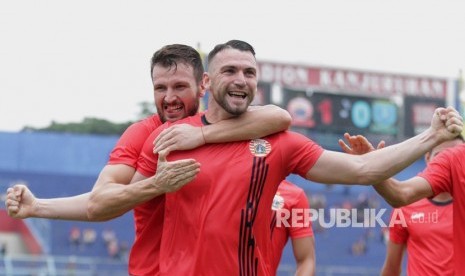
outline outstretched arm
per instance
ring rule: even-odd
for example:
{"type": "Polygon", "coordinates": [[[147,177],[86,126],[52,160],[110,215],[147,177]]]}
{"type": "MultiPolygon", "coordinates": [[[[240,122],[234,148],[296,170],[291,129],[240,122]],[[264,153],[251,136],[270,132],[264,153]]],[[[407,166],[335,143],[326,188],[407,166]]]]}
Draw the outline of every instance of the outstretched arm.
{"type": "Polygon", "coordinates": [[[88,221],[105,221],[122,215],[137,205],[161,194],[174,191],[191,181],[198,172],[198,163],[191,159],[168,162],[162,157],[158,166],[159,173],[155,176],[146,179],[145,177],[133,185],[125,185],[119,183],[130,183],[134,173],[134,168],[124,165],[107,165],[102,171],[93,189],[99,189],[99,193],[95,193],[91,198],[91,192],[69,197],[53,198],[46,199],[36,198],[26,185],[19,184],[7,189],[6,206],[8,215],[14,218],[23,219],[31,217],[53,219],[88,221]]]}
{"type": "MultiPolygon", "coordinates": [[[[433,195],[433,193],[429,184],[426,180],[420,177],[414,177],[410,179],[402,182],[392,178],[387,179],[380,183],[373,185],[376,191],[393,207],[399,207],[407,205],[425,197],[429,197],[433,195]]],[[[344,152],[356,155],[364,154],[375,150],[371,143],[362,135],[352,136],[345,132],[344,137],[348,144],[346,144],[343,140],[339,140],[339,144],[344,152]]],[[[377,150],[382,148],[386,145],[382,140],[378,145],[377,150]]]]}
{"type": "Polygon", "coordinates": [[[378,150],[361,155],[349,155],[338,152],[324,151],[316,163],[306,175],[307,179],[322,183],[332,184],[335,183],[358,184],[369,184],[378,183],[396,174],[418,159],[433,147],[447,140],[451,140],[460,133],[463,127],[462,119],[456,110],[451,107],[448,108],[438,108],[434,114],[430,128],[418,135],[400,143],[378,150]]]}
{"type": "Polygon", "coordinates": [[[160,154],[157,168],[157,172],[154,176],[147,178],[140,174],[134,172],[133,168],[123,176],[125,178],[114,178],[115,175],[121,175],[121,169],[112,167],[104,169],[92,191],[87,210],[89,218],[94,221],[102,221],[111,219],[120,216],[140,204],[162,194],[178,190],[179,188],[193,180],[199,171],[200,164],[192,159],[186,159],[168,162],[165,155],[160,154]],[[131,183],[131,185],[122,185],[117,183],[131,183]]]}
{"type": "Polygon", "coordinates": [[[203,145],[206,143],[217,143],[228,142],[252,139],[263,137],[289,128],[292,119],[287,111],[274,105],[267,105],[265,106],[251,106],[247,112],[237,117],[215,123],[207,126],[197,127],[185,124],[180,124],[172,126],[161,132],[154,142],[154,152],[157,153],[164,149],[168,152],[176,150],[186,150],[195,148],[203,145]]]}
{"type": "Polygon", "coordinates": [[[7,189],[6,207],[9,216],[20,219],[34,217],[39,218],[60,219],[88,221],[86,209],[89,193],[79,195],[70,197],[45,199],[36,198],[27,186],[19,184],[7,189]]]}

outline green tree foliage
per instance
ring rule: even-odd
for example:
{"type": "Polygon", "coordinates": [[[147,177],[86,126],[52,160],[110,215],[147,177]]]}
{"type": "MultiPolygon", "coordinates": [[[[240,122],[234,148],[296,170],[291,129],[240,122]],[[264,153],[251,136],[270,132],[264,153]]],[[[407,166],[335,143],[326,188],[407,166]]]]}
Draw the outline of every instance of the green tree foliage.
{"type": "Polygon", "coordinates": [[[112,135],[119,135],[123,133],[129,125],[134,123],[130,121],[123,123],[114,123],[107,120],[96,118],[84,118],[82,122],[72,123],[58,123],[53,121],[50,125],[44,128],[37,128],[26,126],[22,131],[36,131],[59,132],[75,133],[84,134],[89,134],[112,135]]]}
{"type": "MultiPolygon", "coordinates": [[[[37,128],[29,126],[24,127],[22,131],[32,131],[55,132],[64,132],[71,133],[88,134],[111,135],[121,135],[125,131],[127,127],[135,122],[129,121],[122,123],[116,123],[108,121],[108,120],[90,117],[85,117],[81,122],[63,123],[59,123],[52,121],[50,125],[44,128],[37,128]]],[[[156,111],[154,104],[151,102],[139,102],[140,111],[137,117],[138,119],[142,119],[147,117],[155,113],[156,111]]]]}

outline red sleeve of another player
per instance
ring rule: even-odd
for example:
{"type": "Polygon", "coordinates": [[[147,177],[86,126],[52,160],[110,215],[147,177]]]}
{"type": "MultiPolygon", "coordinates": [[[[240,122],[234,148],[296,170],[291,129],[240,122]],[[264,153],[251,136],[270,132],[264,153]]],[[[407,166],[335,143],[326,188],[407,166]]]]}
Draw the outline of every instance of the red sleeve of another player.
{"type": "Polygon", "coordinates": [[[279,148],[282,152],[284,160],[288,165],[285,167],[289,170],[288,173],[298,174],[304,178],[306,174],[316,162],[323,152],[323,148],[310,139],[298,133],[287,131],[281,135],[279,143],[281,143],[279,148]]]}
{"type": "Polygon", "coordinates": [[[143,146],[145,141],[150,134],[150,130],[141,122],[137,122],[128,127],[119,139],[117,143],[113,149],[110,154],[108,163],[109,165],[120,164],[124,164],[132,167],[136,167],[139,155],[143,146]]]}
{"type": "Polygon", "coordinates": [[[452,150],[448,149],[435,157],[428,165],[423,172],[420,173],[419,176],[425,178],[431,186],[434,196],[442,192],[448,192],[452,194],[452,190],[451,171],[450,167],[451,163],[448,156],[452,150]]]}
{"type": "Polygon", "coordinates": [[[158,159],[158,154],[153,154],[153,146],[154,148],[153,142],[160,132],[158,129],[151,133],[151,134],[146,140],[143,146],[142,151],[138,159],[137,166],[137,171],[146,177],[150,177],[154,175],[156,171],[158,159]]]}
{"type": "Polygon", "coordinates": [[[398,244],[402,244],[406,243],[408,238],[408,234],[405,216],[401,208],[397,208],[392,211],[390,220],[389,231],[389,240],[393,242],[398,244]]]}
{"type": "Polygon", "coordinates": [[[304,191],[300,191],[294,200],[293,205],[291,208],[291,226],[289,229],[289,235],[291,239],[313,236],[312,225],[310,218],[310,207],[307,196],[304,191]],[[292,223],[296,223],[295,225],[292,223]]]}

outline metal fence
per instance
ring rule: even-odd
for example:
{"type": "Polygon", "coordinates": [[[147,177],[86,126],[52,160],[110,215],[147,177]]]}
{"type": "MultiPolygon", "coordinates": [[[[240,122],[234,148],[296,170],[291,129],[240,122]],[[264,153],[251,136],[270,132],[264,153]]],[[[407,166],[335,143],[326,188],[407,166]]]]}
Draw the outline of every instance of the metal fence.
{"type": "MultiPolygon", "coordinates": [[[[128,275],[126,262],[103,258],[68,256],[36,255],[6,255],[1,258],[0,267],[0,276],[124,276],[128,275]]],[[[379,275],[379,269],[360,267],[330,266],[317,266],[316,275],[321,276],[364,276],[379,275]]],[[[277,276],[290,276],[295,274],[295,267],[291,265],[280,265],[277,276]]]]}
{"type": "Polygon", "coordinates": [[[95,276],[119,276],[128,275],[127,270],[127,263],[110,259],[102,258],[79,257],[73,256],[30,255],[6,255],[1,258],[0,267],[0,276],[95,276]]]}

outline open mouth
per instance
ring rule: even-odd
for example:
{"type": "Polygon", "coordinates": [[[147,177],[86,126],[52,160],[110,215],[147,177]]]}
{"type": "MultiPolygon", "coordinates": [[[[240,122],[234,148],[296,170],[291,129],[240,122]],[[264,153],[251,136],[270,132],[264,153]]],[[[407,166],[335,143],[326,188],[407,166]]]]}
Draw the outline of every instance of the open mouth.
{"type": "Polygon", "coordinates": [[[245,99],[247,96],[247,94],[243,92],[228,92],[228,95],[232,97],[245,99]]]}
{"type": "Polygon", "coordinates": [[[165,111],[177,111],[182,109],[184,107],[180,104],[176,104],[170,105],[165,104],[163,107],[165,111]]]}

